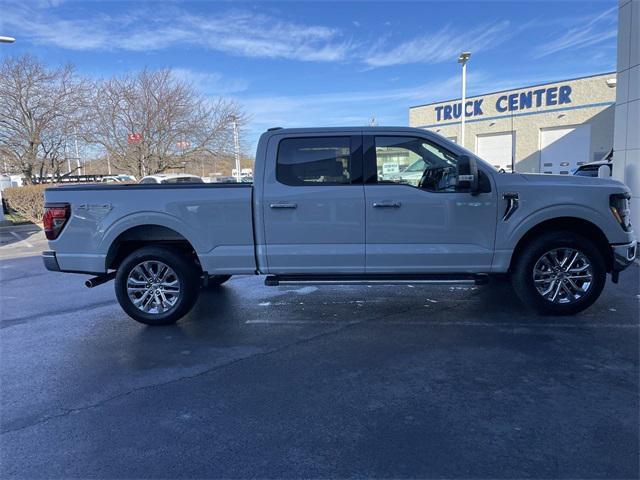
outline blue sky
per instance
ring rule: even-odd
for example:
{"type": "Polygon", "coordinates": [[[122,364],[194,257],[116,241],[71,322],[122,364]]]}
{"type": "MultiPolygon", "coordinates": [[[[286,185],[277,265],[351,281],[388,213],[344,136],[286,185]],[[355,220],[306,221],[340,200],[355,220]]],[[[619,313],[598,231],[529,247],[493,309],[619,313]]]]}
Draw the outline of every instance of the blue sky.
{"type": "Polygon", "coordinates": [[[283,2],[154,2],[0,1],[0,35],[16,36],[17,43],[0,45],[0,55],[32,53],[50,65],[72,62],[84,75],[99,78],[144,68],[170,67],[210,97],[222,95],[236,100],[250,116],[243,144],[250,150],[263,130],[273,126],[366,125],[374,115],[379,125],[408,125],[408,106],[459,97],[461,72],[455,58],[462,49],[473,52],[468,68],[468,95],[615,70],[617,16],[616,1],[530,2],[321,2],[317,1],[283,2]]]}

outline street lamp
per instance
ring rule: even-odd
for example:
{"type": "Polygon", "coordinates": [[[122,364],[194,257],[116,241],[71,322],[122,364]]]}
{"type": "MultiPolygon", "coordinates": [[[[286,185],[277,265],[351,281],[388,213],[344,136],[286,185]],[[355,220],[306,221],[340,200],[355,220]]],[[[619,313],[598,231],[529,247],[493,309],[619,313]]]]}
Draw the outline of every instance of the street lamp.
{"type": "Polygon", "coordinates": [[[236,169],[236,182],[241,183],[241,168],[240,155],[239,136],[237,120],[234,116],[232,119],[233,136],[234,144],[234,153],[236,169]]]}
{"type": "Polygon", "coordinates": [[[15,38],[7,36],[0,36],[0,43],[11,43],[15,42],[15,38]]]}
{"type": "Polygon", "coordinates": [[[461,110],[461,136],[460,143],[464,148],[465,144],[465,120],[466,114],[465,110],[466,96],[466,65],[471,56],[471,52],[463,52],[458,56],[458,61],[462,66],[462,87],[461,110]]]}

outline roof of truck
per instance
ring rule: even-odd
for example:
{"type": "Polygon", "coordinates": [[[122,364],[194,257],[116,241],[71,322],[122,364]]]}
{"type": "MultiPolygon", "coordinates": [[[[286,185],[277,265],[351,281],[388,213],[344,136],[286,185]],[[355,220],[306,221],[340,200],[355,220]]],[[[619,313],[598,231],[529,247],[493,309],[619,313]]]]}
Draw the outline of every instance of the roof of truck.
{"type": "Polygon", "coordinates": [[[381,131],[395,131],[418,132],[425,132],[425,129],[403,126],[347,126],[341,127],[306,127],[288,128],[276,127],[268,129],[266,133],[278,134],[285,133],[325,133],[356,132],[368,132],[373,133],[381,131]]]}

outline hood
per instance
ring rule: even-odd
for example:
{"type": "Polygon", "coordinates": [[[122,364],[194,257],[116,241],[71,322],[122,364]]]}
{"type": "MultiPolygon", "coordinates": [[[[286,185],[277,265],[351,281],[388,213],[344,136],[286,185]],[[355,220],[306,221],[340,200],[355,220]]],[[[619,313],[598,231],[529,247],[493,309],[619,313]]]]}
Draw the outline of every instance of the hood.
{"type": "Polygon", "coordinates": [[[605,178],[591,177],[572,175],[558,175],[534,173],[519,173],[518,175],[528,182],[543,185],[555,185],[568,187],[573,186],[578,187],[582,186],[603,187],[609,187],[617,189],[627,189],[625,184],[612,178],[605,178]]]}

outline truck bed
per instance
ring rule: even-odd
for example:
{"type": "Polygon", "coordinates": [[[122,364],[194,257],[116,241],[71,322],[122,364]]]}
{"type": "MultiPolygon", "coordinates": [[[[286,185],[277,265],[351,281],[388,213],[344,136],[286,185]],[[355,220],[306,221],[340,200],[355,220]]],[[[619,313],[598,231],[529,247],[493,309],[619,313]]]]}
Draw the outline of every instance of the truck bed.
{"type": "Polygon", "coordinates": [[[254,273],[256,269],[255,261],[252,210],[252,184],[197,184],[186,184],[84,185],[68,185],[50,188],[45,191],[45,202],[50,203],[69,203],[71,207],[71,217],[58,238],[49,243],[56,253],[60,270],[98,273],[107,271],[106,262],[110,247],[119,236],[135,234],[145,236],[145,230],[131,231],[143,224],[167,232],[174,232],[176,238],[186,239],[196,252],[204,271],[210,274],[227,273],[254,273]]]}

